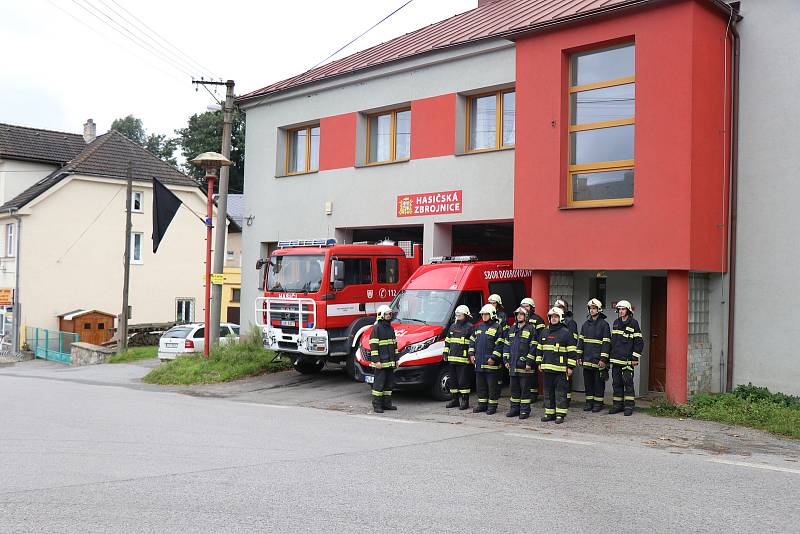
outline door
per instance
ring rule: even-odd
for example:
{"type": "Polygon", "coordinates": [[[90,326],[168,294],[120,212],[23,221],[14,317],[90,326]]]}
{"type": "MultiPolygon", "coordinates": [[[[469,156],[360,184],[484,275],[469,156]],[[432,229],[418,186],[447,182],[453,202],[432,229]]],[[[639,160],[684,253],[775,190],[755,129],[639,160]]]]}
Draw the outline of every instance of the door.
{"type": "Polygon", "coordinates": [[[666,379],[666,333],[667,301],[667,277],[652,277],[651,282],[651,296],[649,350],[649,391],[664,391],[666,379]]]}
{"type": "Polygon", "coordinates": [[[240,307],[236,306],[227,306],[227,322],[235,324],[240,324],[240,307]]]}

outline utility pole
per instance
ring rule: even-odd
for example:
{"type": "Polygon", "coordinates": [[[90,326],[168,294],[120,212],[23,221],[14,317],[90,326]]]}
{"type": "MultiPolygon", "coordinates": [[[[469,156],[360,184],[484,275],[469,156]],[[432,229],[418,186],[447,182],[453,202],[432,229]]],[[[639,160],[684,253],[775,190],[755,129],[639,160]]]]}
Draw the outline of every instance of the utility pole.
{"type": "Polygon", "coordinates": [[[129,161],[127,167],[126,206],[125,240],[124,251],[124,272],[123,281],[122,312],[119,318],[119,352],[123,352],[127,350],[128,325],[128,302],[130,269],[131,239],[132,224],[131,220],[132,184],[132,162],[129,161]]]}
{"type": "MultiPolygon", "coordinates": [[[[214,244],[213,269],[214,274],[224,274],[225,245],[227,232],[227,208],[229,177],[230,168],[224,165],[220,170],[217,205],[217,220],[214,244]]],[[[226,95],[223,107],[222,154],[226,159],[230,159],[234,100],[234,89],[235,83],[232,79],[222,82],[196,80],[192,83],[207,85],[226,85],[226,95]]],[[[221,320],[222,284],[212,284],[210,330],[209,343],[213,346],[219,341],[220,325],[221,320]]]]}

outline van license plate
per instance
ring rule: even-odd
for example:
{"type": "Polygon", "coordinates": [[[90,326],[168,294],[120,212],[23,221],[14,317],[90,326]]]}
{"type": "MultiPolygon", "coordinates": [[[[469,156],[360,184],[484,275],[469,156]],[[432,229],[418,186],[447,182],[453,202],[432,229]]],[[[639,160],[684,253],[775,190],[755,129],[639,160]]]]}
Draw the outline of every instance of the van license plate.
{"type": "Polygon", "coordinates": [[[374,383],[374,375],[365,375],[364,379],[365,383],[370,384],[374,383]]]}
{"type": "Polygon", "coordinates": [[[295,321],[287,320],[281,320],[280,324],[282,325],[280,326],[291,327],[297,326],[295,321]]]}

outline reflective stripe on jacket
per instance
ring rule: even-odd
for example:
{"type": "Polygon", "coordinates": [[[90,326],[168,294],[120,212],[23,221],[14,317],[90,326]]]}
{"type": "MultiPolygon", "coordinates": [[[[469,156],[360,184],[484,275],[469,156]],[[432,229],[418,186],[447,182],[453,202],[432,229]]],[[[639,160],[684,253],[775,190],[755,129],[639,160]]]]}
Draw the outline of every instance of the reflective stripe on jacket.
{"type": "Polygon", "coordinates": [[[390,367],[394,366],[397,359],[397,342],[395,332],[390,322],[380,318],[373,326],[370,338],[370,363],[375,364],[380,363],[382,367],[390,367]]]}
{"type": "Polygon", "coordinates": [[[524,322],[521,327],[519,323],[515,323],[509,328],[506,338],[503,350],[503,357],[504,363],[509,365],[509,372],[512,376],[518,373],[529,374],[534,372],[535,368],[536,351],[538,344],[536,333],[536,326],[529,322],[524,322]],[[529,365],[532,369],[525,369],[529,365]]]}
{"type": "Polygon", "coordinates": [[[624,321],[620,318],[615,319],[611,332],[611,345],[610,360],[611,364],[626,366],[630,365],[630,361],[637,361],[640,359],[644,346],[643,336],[639,325],[636,319],[630,316],[628,320],[624,321]]]}
{"type": "Polygon", "coordinates": [[[576,364],[576,354],[577,348],[572,334],[567,326],[561,322],[555,325],[548,325],[542,332],[538,341],[536,362],[541,370],[545,372],[557,372],[566,373],[567,368],[574,368],[576,364]]]}
{"type": "Polygon", "coordinates": [[[475,357],[475,366],[476,372],[489,372],[499,370],[502,359],[502,348],[504,343],[501,334],[501,325],[494,319],[476,326],[470,340],[469,351],[469,355],[475,357]],[[488,359],[494,359],[494,364],[489,365],[488,359]]]}
{"type": "Polygon", "coordinates": [[[607,364],[609,359],[611,339],[611,331],[604,314],[600,313],[596,319],[589,318],[581,327],[577,348],[578,358],[583,360],[584,367],[598,368],[598,362],[603,361],[607,364]]]}
{"type": "Polygon", "coordinates": [[[459,363],[466,364],[470,363],[468,358],[469,354],[469,347],[474,328],[468,320],[457,321],[452,324],[445,339],[445,346],[443,352],[443,357],[445,361],[453,363],[459,363]]]}

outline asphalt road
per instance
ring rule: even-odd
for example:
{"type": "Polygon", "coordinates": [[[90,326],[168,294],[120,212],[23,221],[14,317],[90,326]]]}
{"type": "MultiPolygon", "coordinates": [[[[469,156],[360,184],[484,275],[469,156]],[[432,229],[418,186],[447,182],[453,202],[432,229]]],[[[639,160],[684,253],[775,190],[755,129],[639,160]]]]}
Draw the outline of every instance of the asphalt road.
{"type": "MultiPolygon", "coordinates": [[[[0,370],[0,532],[381,532],[535,532],[543,529],[562,532],[797,532],[800,516],[800,465],[789,458],[796,450],[791,443],[779,454],[722,455],[701,449],[655,448],[636,440],[559,429],[539,423],[524,426],[466,416],[432,420],[409,409],[385,418],[364,411],[265,403],[255,389],[225,396],[222,388],[210,389],[209,396],[158,391],[135,385],[136,366],[101,366],[88,370],[17,366],[0,370]]],[[[295,388],[336,388],[335,380],[297,382],[295,388]]],[[[338,382],[344,390],[360,385],[338,382]]]]}

